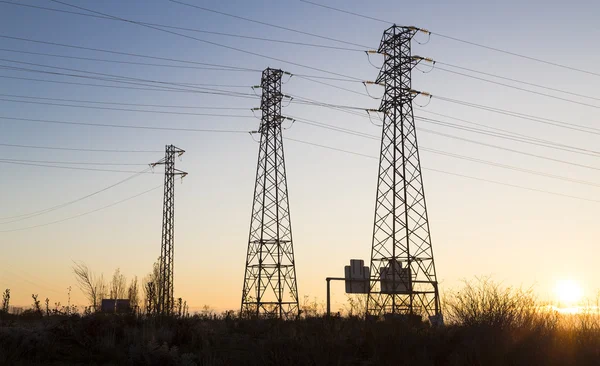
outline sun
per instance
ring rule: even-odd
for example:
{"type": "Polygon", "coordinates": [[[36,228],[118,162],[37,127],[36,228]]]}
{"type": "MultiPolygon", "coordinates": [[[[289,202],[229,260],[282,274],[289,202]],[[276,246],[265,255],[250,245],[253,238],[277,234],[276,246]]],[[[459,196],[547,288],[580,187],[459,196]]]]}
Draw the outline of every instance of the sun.
{"type": "Polygon", "coordinates": [[[555,294],[559,302],[566,305],[572,305],[578,303],[582,298],[583,292],[581,287],[576,281],[570,280],[558,280],[555,286],[555,294]]]}

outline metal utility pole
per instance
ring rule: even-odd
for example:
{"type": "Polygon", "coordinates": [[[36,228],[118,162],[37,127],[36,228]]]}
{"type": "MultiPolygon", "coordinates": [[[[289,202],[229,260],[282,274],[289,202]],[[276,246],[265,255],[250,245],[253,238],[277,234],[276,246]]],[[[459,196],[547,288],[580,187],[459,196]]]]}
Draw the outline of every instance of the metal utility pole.
{"type": "Polygon", "coordinates": [[[281,89],[282,70],[268,68],[263,71],[261,82],[262,94],[261,103],[262,117],[259,131],[261,135],[254,195],[241,306],[241,315],[247,317],[258,317],[291,319],[299,316],[299,309],[291,226],[281,124],[284,118],[281,114],[281,103],[283,96],[281,89]]]}
{"type": "Polygon", "coordinates": [[[166,145],[165,157],[159,161],[150,165],[154,167],[157,165],[165,165],[164,180],[164,192],[163,221],[161,251],[159,267],[159,275],[158,302],[156,311],[158,315],[172,315],[174,302],[174,225],[174,186],[175,176],[185,177],[188,173],[175,169],[175,157],[182,155],[185,151],[172,145],[166,145]]]}
{"type": "Polygon", "coordinates": [[[383,125],[373,235],[370,271],[370,286],[367,305],[367,315],[382,316],[388,314],[402,314],[428,316],[432,323],[441,323],[439,296],[421,170],[412,103],[414,97],[420,93],[411,89],[411,72],[422,58],[411,56],[411,40],[420,29],[395,25],[384,31],[378,52],[386,58],[376,82],[385,86],[385,92],[379,110],[383,115],[383,125]]]}

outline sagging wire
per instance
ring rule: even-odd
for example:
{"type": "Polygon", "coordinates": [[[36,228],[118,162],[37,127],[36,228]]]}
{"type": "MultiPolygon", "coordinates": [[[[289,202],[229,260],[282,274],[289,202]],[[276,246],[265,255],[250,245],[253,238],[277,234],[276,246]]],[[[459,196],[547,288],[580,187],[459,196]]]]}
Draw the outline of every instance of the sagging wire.
{"type": "Polygon", "coordinates": [[[286,108],[290,106],[289,105],[293,102],[292,101],[294,98],[291,96],[283,94],[282,97],[284,98],[288,98],[289,100],[287,104],[288,105],[282,105],[282,108],[286,108]]]}
{"type": "MultiPolygon", "coordinates": [[[[380,125],[374,122],[373,121],[371,114],[371,112],[377,113],[381,112],[379,110],[375,109],[365,109],[365,110],[367,113],[369,119],[372,125],[379,127],[382,127],[383,125],[383,120],[381,125],[380,125]]],[[[380,119],[379,119],[380,121],[382,120],[380,119]]]]}
{"type": "Polygon", "coordinates": [[[419,56],[412,56],[413,61],[414,60],[417,60],[418,62],[417,64],[421,62],[421,61],[425,61],[431,64],[431,69],[428,71],[424,71],[416,67],[419,71],[425,74],[429,73],[434,70],[436,63],[432,58],[428,58],[419,56]]]}
{"type": "Polygon", "coordinates": [[[294,75],[292,73],[285,71],[283,71],[284,76],[285,75],[288,75],[289,77],[286,82],[282,81],[282,85],[285,84],[287,84],[291,79],[294,75]]]}
{"type": "MultiPolygon", "coordinates": [[[[346,91],[351,93],[360,95],[370,97],[374,99],[380,99],[378,98],[373,98],[371,95],[360,92],[346,88],[320,81],[312,79],[312,78],[298,75],[294,75],[298,78],[302,79],[319,84],[346,91]]],[[[363,83],[362,80],[361,83],[363,83]]]]}
{"type": "Polygon", "coordinates": [[[183,182],[183,180],[188,174],[188,173],[177,169],[175,169],[176,175],[177,173],[180,177],[180,184],[184,183],[183,182]]]}
{"type": "Polygon", "coordinates": [[[374,50],[367,50],[369,51],[365,51],[365,53],[367,56],[368,61],[371,65],[372,66],[380,71],[382,66],[377,66],[372,63],[370,59],[370,54],[379,54],[379,52],[374,50]]]}
{"type": "Polygon", "coordinates": [[[258,131],[250,131],[248,132],[252,140],[256,143],[260,143],[260,138],[258,141],[254,138],[254,134],[258,134],[260,132],[258,131]]]}
{"type": "Polygon", "coordinates": [[[435,69],[435,62],[429,67],[431,68],[427,71],[422,70],[417,66],[415,67],[416,69],[424,74],[427,74],[431,72],[435,69]]]}
{"type": "Polygon", "coordinates": [[[261,108],[255,107],[256,108],[252,108],[251,111],[253,115],[256,119],[260,120],[262,119],[258,117],[255,113],[255,111],[261,110],[261,108]]]}
{"type": "Polygon", "coordinates": [[[427,103],[424,105],[419,105],[419,104],[415,102],[415,103],[418,107],[423,108],[427,107],[431,102],[432,97],[434,97],[430,94],[431,93],[418,91],[414,90],[410,90],[411,94],[415,94],[415,97],[419,95],[421,95],[428,98],[427,103]]]}
{"type": "Polygon", "coordinates": [[[367,94],[370,98],[375,99],[381,99],[381,97],[375,97],[371,95],[368,89],[367,85],[376,85],[383,86],[383,84],[371,81],[363,81],[362,83],[364,86],[367,94]]]}
{"type": "Polygon", "coordinates": [[[287,117],[281,116],[282,120],[282,122],[286,120],[290,120],[291,121],[291,125],[290,123],[289,127],[282,127],[283,130],[288,130],[292,128],[296,120],[296,119],[289,117],[287,117]]]}
{"type": "Polygon", "coordinates": [[[431,39],[431,32],[425,29],[413,27],[410,27],[417,30],[423,33],[427,34],[428,38],[427,37],[427,41],[423,42],[419,42],[417,39],[413,39],[420,45],[425,45],[429,43],[431,39]]]}
{"type": "Polygon", "coordinates": [[[261,97],[261,95],[257,94],[255,90],[256,89],[261,89],[261,86],[259,85],[255,85],[251,87],[251,88],[253,92],[256,96],[261,97]]]}

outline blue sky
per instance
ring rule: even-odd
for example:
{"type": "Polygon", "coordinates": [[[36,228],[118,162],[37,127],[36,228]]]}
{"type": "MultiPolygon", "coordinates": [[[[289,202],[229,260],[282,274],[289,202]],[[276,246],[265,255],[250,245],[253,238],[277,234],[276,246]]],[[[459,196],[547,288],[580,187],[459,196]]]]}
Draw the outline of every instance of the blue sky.
{"type": "MultiPolygon", "coordinates": [[[[173,144],[187,150],[177,167],[190,173],[176,188],[176,292],[195,306],[207,304],[220,308],[237,308],[240,298],[258,146],[248,134],[222,134],[102,128],[0,120],[0,143],[94,149],[151,150],[157,153],[99,153],[0,147],[5,159],[138,164],[96,168],[136,171],[162,157],[165,144],[173,144]]],[[[445,288],[455,287],[460,279],[486,274],[511,285],[535,285],[544,297],[560,278],[575,278],[590,296],[600,287],[595,261],[598,229],[594,219],[599,204],[529,191],[424,170],[424,176],[438,276],[445,288]]],[[[73,260],[86,261],[96,272],[108,275],[119,266],[125,275],[144,277],[160,252],[162,193],[160,189],[117,206],[62,223],[14,232],[0,232],[0,286],[11,287],[16,304],[28,304],[31,292],[66,302],[66,287],[75,285],[70,269],[73,260]]],[[[339,275],[350,258],[369,259],[378,161],[287,141],[285,147],[300,296],[324,298],[324,277],[339,275]]],[[[326,4],[527,55],[592,71],[599,69],[600,57],[594,46],[600,32],[595,20],[599,5],[592,2],[562,3],[509,1],[501,2],[416,2],[399,5],[396,1],[330,1],[326,4]]],[[[0,78],[0,94],[123,103],[248,108],[243,111],[118,107],[194,113],[236,114],[244,117],[217,117],[102,110],[0,101],[0,116],[77,122],[252,131],[259,125],[248,109],[259,106],[257,99],[213,95],[104,88],[0,78]]],[[[0,35],[168,58],[257,69],[277,67],[295,74],[331,76],[317,71],[208,44],[128,23],[77,16],[0,3],[0,35]]],[[[10,52],[14,50],[80,57],[177,65],[183,64],[0,38],[0,65],[45,69],[8,60],[160,81],[245,86],[225,89],[252,94],[250,86],[260,84],[260,72],[230,72],[108,63],[10,52]]],[[[83,171],[2,164],[0,217],[9,217],[51,207],[101,189],[131,175],[127,173],[83,171]]],[[[387,25],[293,1],[235,1],[219,2],[188,0],[200,6],[376,48],[387,25]]],[[[413,87],[431,94],[594,127],[596,123],[594,108],[573,104],[435,70],[428,73],[414,72],[413,87]]],[[[413,53],[443,62],[596,97],[599,78],[456,42],[434,35],[427,44],[414,44],[413,53]]],[[[349,46],[179,5],[165,0],[93,1],[69,2],[126,19],[211,31],[343,47],[349,46]]],[[[366,80],[374,80],[378,72],[363,53],[274,43],[191,32],[178,31],[201,39],[366,80]]],[[[424,109],[416,108],[415,114],[435,118],[426,111],[441,113],[518,133],[590,149],[597,147],[597,135],[577,132],[455,105],[435,98],[424,109]]],[[[546,178],[423,152],[423,167],[598,200],[598,188],[546,178]]],[[[600,182],[598,171],[534,158],[422,132],[418,133],[420,146],[592,182],[600,182]]],[[[163,183],[159,169],[73,205],[31,219],[0,225],[0,230],[18,229],[63,219],[116,202],[163,183]]],[[[294,122],[284,136],[376,156],[378,142],[294,122]]],[[[377,100],[294,77],[282,86],[285,93],[330,103],[377,109],[377,100]]],[[[377,135],[382,131],[364,118],[313,106],[291,104],[283,113],[377,135]]],[[[596,158],[483,136],[418,122],[416,126],[585,165],[600,166],[596,158]]],[[[70,82],[120,85],[95,80],[0,69],[0,75],[70,82]]],[[[76,11],[50,1],[27,0],[19,3],[76,11]]],[[[322,80],[364,94],[362,84],[322,80]]],[[[589,104],[599,104],[593,100],[552,93],[589,104]]],[[[338,302],[343,300],[342,287],[333,290],[338,302]]],[[[370,86],[369,92],[376,97],[383,91],[370,86]]],[[[382,61],[373,55],[370,61],[377,65],[382,61]]],[[[421,34],[417,39],[424,43],[428,38],[421,34]]]]}

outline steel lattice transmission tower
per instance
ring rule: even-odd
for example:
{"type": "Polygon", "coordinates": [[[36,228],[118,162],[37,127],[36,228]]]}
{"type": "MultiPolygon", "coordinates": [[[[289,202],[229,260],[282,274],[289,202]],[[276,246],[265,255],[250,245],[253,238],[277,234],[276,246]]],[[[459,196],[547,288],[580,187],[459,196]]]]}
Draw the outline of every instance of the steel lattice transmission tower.
{"type": "Polygon", "coordinates": [[[421,170],[412,103],[413,99],[418,93],[411,89],[411,72],[421,58],[411,56],[411,41],[418,29],[413,27],[403,27],[394,25],[384,32],[378,52],[384,55],[385,61],[376,82],[385,86],[385,92],[379,110],[383,115],[383,123],[370,270],[371,282],[367,305],[367,314],[377,316],[388,314],[405,314],[429,316],[432,323],[441,320],[439,296],[421,170]]]}
{"type": "Polygon", "coordinates": [[[275,69],[268,68],[263,71],[261,82],[262,94],[261,103],[262,117],[259,130],[261,134],[255,187],[241,305],[241,315],[247,317],[269,317],[289,319],[299,316],[299,307],[288,195],[281,124],[284,118],[281,114],[281,103],[283,96],[281,92],[281,80],[283,71],[275,69]]]}
{"type": "Polygon", "coordinates": [[[164,180],[164,190],[163,223],[162,232],[161,251],[159,267],[159,274],[158,303],[156,311],[158,315],[171,315],[173,312],[174,300],[174,200],[174,188],[175,176],[180,176],[183,178],[188,173],[175,169],[175,160],[176,156],[181,156],[185,151],[172,145],[166,145],[165,157],[150,166],[165,165],[164,180]]]}

